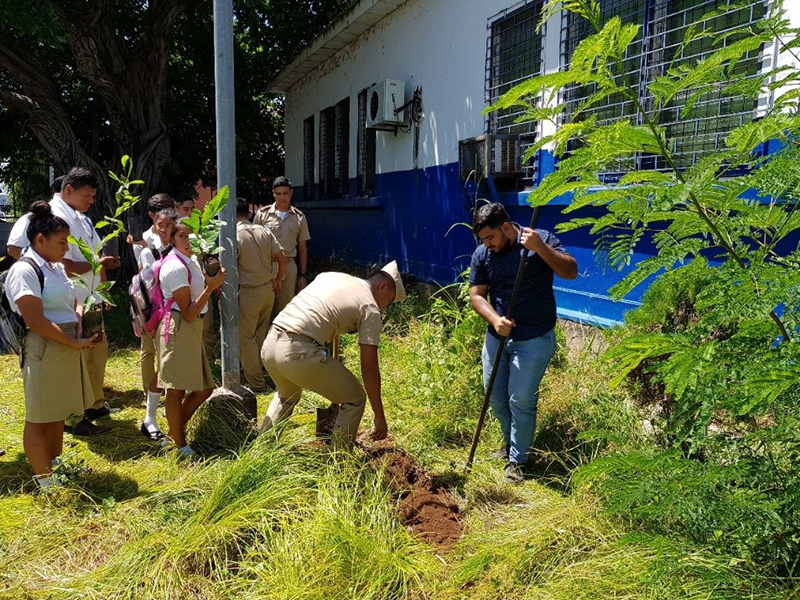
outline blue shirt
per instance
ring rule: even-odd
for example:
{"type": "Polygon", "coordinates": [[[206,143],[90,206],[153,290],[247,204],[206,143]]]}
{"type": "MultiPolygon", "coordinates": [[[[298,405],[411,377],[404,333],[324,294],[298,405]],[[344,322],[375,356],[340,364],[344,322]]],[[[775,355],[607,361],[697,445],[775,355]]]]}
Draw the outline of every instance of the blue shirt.
{"type": "MultiPolygon", "coordinates": [[[[490,304],[499,315],[504,316],[508,309],[521,257],[524,251],[527,255],[520,290],[512,318],[516,323],[509,336],[511,340],[520,341],[529,340],[547,334],[556,324],[556,306],[553,288],[553,272],[550,266],[534,252],[525,250],[520,242],[521,232],[520,227],[520,237],[508,248],[498,253],[492,252],[482,244],[473,253],[470,266],[469,285],[487,285],[490,304]]],[[[555,250],[565,254],[569,254],[558,239],[548,231],[535,229],[541,240],[555,250]]],[[[496,338],[501,338],[490,325],[486,330],[496,338]]]]}

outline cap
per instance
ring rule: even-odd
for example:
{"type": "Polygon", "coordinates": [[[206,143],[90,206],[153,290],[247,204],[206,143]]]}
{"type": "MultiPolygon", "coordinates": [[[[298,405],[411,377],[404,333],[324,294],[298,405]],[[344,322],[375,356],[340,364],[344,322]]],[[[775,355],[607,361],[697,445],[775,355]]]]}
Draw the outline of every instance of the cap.
{"type": "Polygon", "coordinates": [[[381,270],[389,274],[394,279],[396,288],[396,294],[393,302],[399,302],[406,299],[406,292],[399,272],[397,262],[393,261],[383,267],[381,270]]]}

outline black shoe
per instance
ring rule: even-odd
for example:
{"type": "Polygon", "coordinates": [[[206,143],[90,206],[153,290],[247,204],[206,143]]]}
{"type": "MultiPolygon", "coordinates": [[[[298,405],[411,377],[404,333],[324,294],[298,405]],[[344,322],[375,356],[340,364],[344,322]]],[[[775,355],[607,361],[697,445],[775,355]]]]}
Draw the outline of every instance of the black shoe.
{"type": "Polygon", "coordinates": [[[142,434],[149,439],[153,441],[160,441],[165,437],[163,433],[157,428],[153,431],[150,430],[145,423],[142,423],[140,430],[142,434]]]}
{"type": "Polygon", "coordinates": [[[100,435],[108,432],[110,429],[106,427],[97,426],[85,418],[69,429],[65,427],[65,431],[70,431],[73,435],[82,436],[91,436],[100,435]]]}
{"type": "Polygon", "coordinates": [[[85,418],[91,421],[107,416],[114,413],[120,412],[122,410],[119,408],[113,408],[105,404],[98,409],[89,408],[85,410],[84,415],[85,418]]]}
{"type": "Polygon", "coordinates": [[[490,455],[490,458],[495,459],[503,460],[504,461],[508,461],[509,457],[510,448],[510,444],[505,444],[496,451],[490,455]]]}
{"type": "Polygon", "coordinates": [[[505,475],[506,481],[516,484],[520,484],[524,482],[524,479],[522,471],[522,465],[518,464],[514,462],[509,462],[505,469],[505,475]]]}

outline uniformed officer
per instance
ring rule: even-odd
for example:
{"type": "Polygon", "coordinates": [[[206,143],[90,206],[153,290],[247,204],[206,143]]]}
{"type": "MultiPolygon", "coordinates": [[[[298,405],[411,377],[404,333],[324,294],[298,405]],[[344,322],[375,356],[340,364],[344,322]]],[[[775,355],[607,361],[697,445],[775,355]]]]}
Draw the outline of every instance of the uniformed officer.
{"type": "Polygon", "coordinates": [[[253,222],[271,230],[280,244],[288,260],[286,274],[281,286],[281,292],[276,301],[276,309],[279,313],[289,303],[296,293],[296,289],[303,290],[307,284],[307,242],[310,238],[307,222],[303,213],[291,205],[293,190],[291,182],[288,178],[281,176],[274,180],[272,186],[274,203],[261,209],[256,213],[253,222]]]}
{"type": "Polygon", "coordinates": [[[289,417],[300,398],[303,388],[319,394],[338,407],[333,433],[348,440],[354,440],[368,397],[374,414],[373,440],[384,439],[387,434],[387,425],[382,402],[378,351],[382,322],[380,311],[393,301],[402,301],[407,296],[395,261],[364,279],[336,272],[320,273],[306,289],[300,292],[275,319],[261,350],[262,360],[277,389],[262,425],[262,432],[289,417]],[[361,369],[364,385],[338,360],[332,357],[325,345],[341,334],[357,332],[360,346],[361,369]]]}
{"type": "Polygon", "coordinates": [[[287,260],[280,245],[271,230],[249,222],[249,206],[245,200],[239,199],[237,203],[237,228],[239,295],[239,354],[246,381],[254,390],[262,390],[266,385],[259,354],[269,327],[275,298],[280,295],[281,285],[286,269],[287,260]],[[273,274],[272,265],[274,260],[278,263],[278,274],[273,274]]]}

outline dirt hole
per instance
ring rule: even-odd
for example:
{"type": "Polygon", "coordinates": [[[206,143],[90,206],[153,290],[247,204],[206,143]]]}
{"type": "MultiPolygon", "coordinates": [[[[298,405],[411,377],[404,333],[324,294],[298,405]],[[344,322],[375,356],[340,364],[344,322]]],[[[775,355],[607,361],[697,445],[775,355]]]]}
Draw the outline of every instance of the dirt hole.
{"type": "Polygon", "coordinates": [[[458,504],[453,496],[443,485],[435,483],[434,477],[422,469],[416,459],[399,449],[386,442],[378,442],[361,448],[369,458],[370,465],[377,470],[382,466],[389,486],[400,499],[399,507],[400,515],[412,533],[434,546],[444,549],[449,549],[460,539],[463,529],[458,504]]]}

